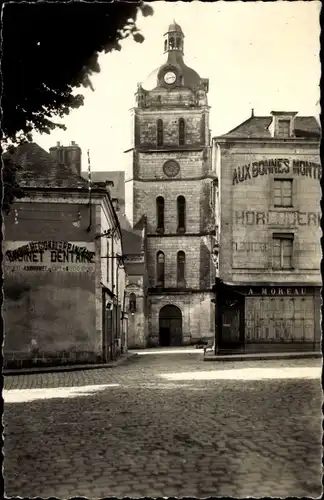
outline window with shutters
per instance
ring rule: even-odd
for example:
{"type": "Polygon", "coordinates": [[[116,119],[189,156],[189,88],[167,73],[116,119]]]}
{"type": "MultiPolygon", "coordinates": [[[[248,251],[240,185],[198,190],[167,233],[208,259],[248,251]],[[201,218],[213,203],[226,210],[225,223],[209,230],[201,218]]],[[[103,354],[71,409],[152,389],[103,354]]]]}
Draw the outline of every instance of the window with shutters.
{"type": "Polygon", "coordinates": [[[164,198],[160,196],[159,196],[156,201],[156,207],[157,227],[157,232],[163,233],[164,231],[164,198]]]}
{"type": "Polygon", "coordinates": [[[157,122],[157,145],[162,147],[164,139],[163,136],[163,123],[162,119],[158,119],[157,122]]]}
{"type": "Polygon", "coordinates": [[[177,253],[177,287],[181,287],[185,286],[185,254],[182,250],[177,253]]]}
{"type": "Polygon", "coordinates": [[[289,179],[274,179],[274,193],[273,191],[274,205],[276,207],[293,207],[293,197],[292,195],[293,191],[292,186],[293,188],[293,181],[289,179]]]}
{"type": "Polygon", "coordinates": [[[157,259],[156,266],[156,286],[160,287],[164,287],[165,275],[165,257],[163,252],[159,251],[157,254],[156,261],[157,259]]]}
{"type": "Polygon", "coordinates": [[[185,122],[183,118],[180,118],[179,121],[179,145],[185,145],[185,122]]]}
{"type": "Polygon", "coordinates": [[[289,233],[273,233],[273,250],[272,254],[273,262],[273,269],[293,269],[293,247],[294,235],[289,233]]]}
{"type": "Polygon", "coordinates": [[[186,230],[185,223],[186,213],[185,215],[186,208],[186,204],[185,199],[182,195],[177,198],[177,204],[178,224],[178,229],[177,227],[178,232],[185,232],[186,230]]]}

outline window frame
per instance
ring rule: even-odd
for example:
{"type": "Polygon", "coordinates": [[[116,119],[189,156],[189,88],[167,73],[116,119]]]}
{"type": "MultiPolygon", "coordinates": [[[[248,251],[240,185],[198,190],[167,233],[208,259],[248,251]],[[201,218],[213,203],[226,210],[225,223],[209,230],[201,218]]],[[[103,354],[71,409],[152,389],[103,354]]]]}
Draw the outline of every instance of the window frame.
{"type": "Polygon", "coordinates": [[[294,192],[293,179],[289,178],[274,178],[273,181],[273,206],[276,208],[293,208],[293,204],[294,200],[293,201],[294,192]],[[289,183],[290,187],[290,203],[289,205],[283,204],[283,202],[285,198],[283,195],[284,185],[284,183],[289,183]],[[280,204],[276,204],[276,187],[280,185],[280,204]]]}
{"type": "Polygon", "coordinates": [[[179,146],[184,146],[186,143],[186,129],[185,122],[184,118],[180,117],[178,123],[178,140],[179,146]]]}
{"type": "Polygon", "coordinates": [[[157,146],[163,146],[164,144],[164,127],[163,120],[160,118],[156,121],[157,133],[156,140],[157,146]]]}
{"type": "Polygon", "coordinates": [[[184,196],[180,194],[177,198],[177,232],[185,233],[186,231],[186,200],[184,196]],[[180,222],[183,222],[183,225],[180,224],[180,222]],[[180,220],[183,219],[183,221],[180,220]],[[183,199],[183,204],[182,202],[183,199]],[[181,207],[181,212],[180,210],[181,207]]]}
{"type": "Polygon", "coordinates": [[[165,223],[165,201],[163,196],[158,196],[156,199],[156,223],[157,221],[156,228],[156,232],[162,233],[163,234],[164,233],[165,223]]]}
{"type": "Polygon", "coordinates": [[[186,285],[186,255],[184,251],[178,251],[177,254],[177,287],[185,287],[186,285]],[[181,269],[181,274],[180,272],[181,269]]]}
{"type": "Polygon", "coordinates": [[[135,313],[136,311],[136,305],[137,307],[136,300],[136,294],[133,292],[129,294],[129,301],[128,308],[131,313],[135,313]]]}
{"type": "Polygon", "coordinates": [[[162,288],[164,287],[165,281],[165,255],[163,251],[159,250],[156,254],[156,286],[162,288]],[[162,257],[163,261],[159,261],[159,257],[162,257]]]}
{"type": "Polygon", "coordinates": [[[294,233],[272,233],[272,269],[277,270],[290,270],[294,269],[294,233]],[[284,257],[285,259],[284,250],[284,242],[290,242],[289,249],[290,247],[290,253],[289,257],[290,261],[290,265],[285,267],[284,262],[284,257]],[[275,254],[276,243],[274,242],[279,242],[279,247],[280,253],[278,257],[275,254]],[[275,264],[275,258],[278,258],[279,256],[280,262],[279,266],[275,264]]]}
{"type": "Polygon", "coordinates": [[[110,268],[109,270],[110,264],[109,264],[110,262],[109,254],[110,250],[110,241],[108,237],[106,239],[106,277],[107,283],[109,283],[110,275],[110,268]]]}
{"type": "Polygon", "coordinates": [[[279,138],[280,137],[290,137],[290,131],[291,123],[291,119],[287,118],[278,118],[277,129],[279,138]],[[288,124],[288,130],[286,135],[286,133],[282,133],[281,126],[283,123],[286,124],[288,124]]]}

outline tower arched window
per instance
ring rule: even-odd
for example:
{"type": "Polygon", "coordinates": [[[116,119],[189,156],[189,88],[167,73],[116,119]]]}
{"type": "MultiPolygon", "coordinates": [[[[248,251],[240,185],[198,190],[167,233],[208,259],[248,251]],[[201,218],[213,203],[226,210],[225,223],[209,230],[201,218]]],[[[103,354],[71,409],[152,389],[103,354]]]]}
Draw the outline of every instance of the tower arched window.
{"type": "Polygon", "coordinates": [[[177,253],[177,283],[178,287],[182,287],[185,286],[185,254],[182,250],[177,253]]]}
{"type": "Polygon", "coordinates": [[[158,146],[162,146],[163,144],[163,123],[162,119],[158,119],[157,122],[157,144],[158,146]]]}
{"type": "Polygon", "coordinates": [[[169,40],[169,48],[172,49],[174,48],[174,44],[175,42],[173,37],[172,36],[169,40]]]}
{"type": "Polygon", "coordinates": [[[165,257],[163,252],[159,251],[157,254],[156,261],[156,286],[160,287],[164,287],[165,275],[165,257]]]}
{"type": "Polygon", "coordinates": [[[165,40],[164,43],[164,51],[167,51],[167,40],[165,40]]]}
{"type": "Polygon", "coordinates": [[[180,37],[177,37],[176,40],[176,48],[179,49],[180,49],[181,41],[180,37]]]}
{"type": "Polygon", "coordinates": [[[177,199],[177,205],[178,225],[178,232],[185,232],[186,228],[185,229],[186,207],[186,202],[184,197],[180,195],[177,199]]]}
{"type": "Polygon", "coordinates": [[[179,121],[179,145],[184,145],[185,143],[185,122],[183,118],[180,118],[179,121]]]}
{"type": "Polygon", "coordinates": [[[164,231],[164,207],[165,203],[164,202],[164,198],[161,196],[159,196],[156,200],[156,209],[157,227],[157,231],[161,233],[165,232],[164,231]]]}
{"type": "Polygon", "coordinates": [[[132,292],[129,296],[129,310],[131,314],[134,314],[136,311],[136,295],[133,293],[132,292]]]}

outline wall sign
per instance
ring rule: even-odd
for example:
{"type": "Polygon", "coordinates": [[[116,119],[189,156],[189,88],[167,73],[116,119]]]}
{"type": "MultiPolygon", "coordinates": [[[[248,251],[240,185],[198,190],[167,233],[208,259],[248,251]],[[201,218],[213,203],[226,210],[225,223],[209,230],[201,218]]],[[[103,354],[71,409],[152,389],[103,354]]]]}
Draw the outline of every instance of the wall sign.
{"type": "Polygon", "coordinates": [[[320,226],[321,214],[313,212],[285,211],[276,210],[266,211],[235,211],[234,216],[234,223],[238,225],[270,225],[286,227],[291,226],[320,226]]]}
{"type": "Polygon", "coordinates": [[[262,175],[275,174],[292,174],[297,176],[308,177],[319,179],[321,178],[321,165],[317,163],[300,160],[284,158],[276,158],[274,159],[268,159],[262,160],[234,168],[233,173],[233,185],[235,185],[245,181],[262,175]]]}
{"type": "MultiPolygon", "coordinates": [[[[268,254],[272,248],[271,244],[263,242],[257,242],[242,240],[232,241],[232,248],[233,252],[244,253],[263,253],[268,254]]],[[[295,249],[299,251],[303,250],[309,252],[317,252],[320,248],[320,241],[317,243],[310,243],[299,245],[300,246],[295,245],[295,249]]]]}
{"type": "Polygon", "coordinates": [[[85,243],[49,240],[49,241],[17,242],[7,242],[4,244],[5,264],[5,268],[12,271],[16,270],[25,271],[53,271],[82,272],[94,270],[95,258],[94,243],[90,242],[85,243]]]}
{"type": "Polygon", "coordinates": [[[251,287],[243,287],[239,289],[235,287],[235,290],[242,293],[247,296],[268,296],[277,297],[292,296],[290,297],[299,296],[304,296],[309,295],[314,293],[314,287],[288,286],[253,286],[251,287]]]}

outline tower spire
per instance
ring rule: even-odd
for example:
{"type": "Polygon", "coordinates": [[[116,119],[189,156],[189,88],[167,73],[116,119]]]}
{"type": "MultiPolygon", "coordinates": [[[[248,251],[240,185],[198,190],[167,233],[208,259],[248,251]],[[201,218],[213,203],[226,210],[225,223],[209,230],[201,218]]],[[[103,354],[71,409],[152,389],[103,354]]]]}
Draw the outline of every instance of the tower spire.
{"type": "Polygon", "coordinates": [[[173,23],[169,25],[168,29],[164,36],[164,53],[168,53],[176,51],[183,55],[184,39],[184,35],[180,25],[173,19],[173,23]]]}

